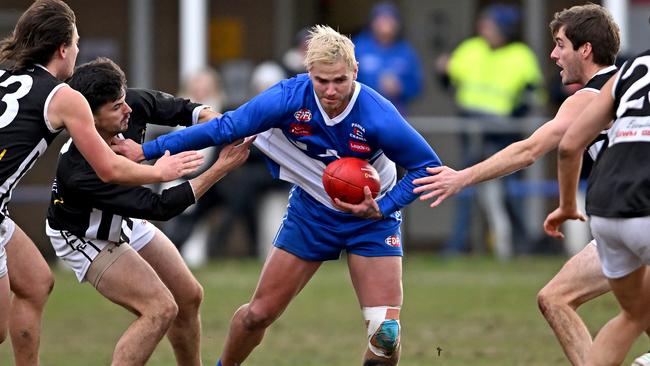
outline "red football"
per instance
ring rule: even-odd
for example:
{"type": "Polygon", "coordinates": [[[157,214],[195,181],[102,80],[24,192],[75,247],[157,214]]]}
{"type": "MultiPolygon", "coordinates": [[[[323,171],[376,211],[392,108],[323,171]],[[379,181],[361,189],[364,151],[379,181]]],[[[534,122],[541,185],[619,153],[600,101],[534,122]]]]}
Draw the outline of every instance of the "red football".
{"type": "Polygon", "coordinates": [[[357,204],[363,201],[364,197],[363,190],[364,186],[368,186],[372,193],[374,199],[380,191],[380,181],[378,172],[365,160],[352,157],[345,157],[334,161],[328,165],[324,171],[322,178],[324,188],[331,199],[337,198],[342,201],[353,204],[357,204]]]}

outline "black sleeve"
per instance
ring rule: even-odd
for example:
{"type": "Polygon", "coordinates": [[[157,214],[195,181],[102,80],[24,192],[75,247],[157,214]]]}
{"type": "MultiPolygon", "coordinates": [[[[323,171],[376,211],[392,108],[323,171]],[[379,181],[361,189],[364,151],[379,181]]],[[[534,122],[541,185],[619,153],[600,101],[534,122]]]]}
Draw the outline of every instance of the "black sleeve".
{"type": "Polygon", "coordinates": [[[144,121],[145,123],[169,126],[192,126],[192,114],[195,108],[201,106],[201,104],[194,103],[187,99],[178,98],[164,92],[146,89],[128,88],[126,98],[127,103],[132,109],[131,120],[136,121],[144,121]]]}
{"type": "Polygon", "coordinates": [[[128,186],[106,183],[102,182],[97,175],[93,173],[76,174],[75,180],[75,188],[83,197],[87,197],[91,202],[88,202],[92,207],[122,216],[143,219],[163,221],[168,220],[184,211],[189,206],[195,202],[195,196],[188,181],[165,190],[160,194],[154,192],[150,189],[139,186],[128,186]]]}
{"type": "Polygon", "coordinates": [[[201,104],[193,103],[186,99],[178,98],[166,93],[153,90],[129,88],[126,93],[126,101],[132,110],[127,131],[123,133],[124,138],[128,138],[140,143],[144,143],[148,123],[173,127],[178,125],[187,126],[192,126],[192,114],[195,108],[201,106],[201,104]]]}

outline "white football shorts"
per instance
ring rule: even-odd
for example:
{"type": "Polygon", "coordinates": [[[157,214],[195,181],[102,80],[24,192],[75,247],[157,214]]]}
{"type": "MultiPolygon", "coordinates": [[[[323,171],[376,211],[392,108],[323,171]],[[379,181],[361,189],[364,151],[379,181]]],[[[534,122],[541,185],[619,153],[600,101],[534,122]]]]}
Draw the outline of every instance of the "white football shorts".
{"type": "MultiPolygon", "coordinates": [[[[46,233],[49,237],[57,256],[70,268],[74,271],[79,282],[84,282],[88,269],[100,252],[109,245],[117,244],[106,240],[92,239],[79,237],[65,230],[55,230],[51,228],[46,219],[46,233]]],[[[156,232],[155,226],[146,220],[137,219],[133,219],[133,229],[129,231],[126,226],[126,222],[123,222],[123,228],[125,233],[130,232],[130,236],[129,244],[134,250],[139,251],[149,243],[153,238],[156,232]]]]}
{"type": "Polygon", "coordinates": [[[650,225],[650,216],[633,218],[608,218],[595,216],[591,216],[590,224],[592,233],[597,243],[597,248],[604,275],[609,278],[620,278],[629,274],[643,265],[650,265],[650,238],[645,232],[645,228],[650,225]]]}

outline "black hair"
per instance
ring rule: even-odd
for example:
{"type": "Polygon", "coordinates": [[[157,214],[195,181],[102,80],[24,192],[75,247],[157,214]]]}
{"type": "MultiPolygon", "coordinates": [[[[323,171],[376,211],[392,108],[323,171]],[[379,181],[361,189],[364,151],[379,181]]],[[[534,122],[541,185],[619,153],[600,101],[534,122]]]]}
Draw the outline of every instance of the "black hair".
{"type": "Polygon", "coordinates": [[[74,89],[80,92],[87,100],[91,108],[94,114],[106,103],[115,101],[121,97],[126,89],[126,78],[124,73],[119,66],[111,60],[107,58],[100,57],[90,62],[80,65],[68,81],[68,84],[74,89]]]}

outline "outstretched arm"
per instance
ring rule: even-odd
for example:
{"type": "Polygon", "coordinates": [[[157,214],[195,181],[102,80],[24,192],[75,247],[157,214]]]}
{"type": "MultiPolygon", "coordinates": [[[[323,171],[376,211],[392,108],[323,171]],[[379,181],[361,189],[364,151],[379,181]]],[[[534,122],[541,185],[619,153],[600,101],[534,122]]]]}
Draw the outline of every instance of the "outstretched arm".
{"type": "Polygon", "coordinates": [[[111,212],[122,216],[154,220],[168,220],[179,214],[189,206],[194,203],[216,182],[245,161],[248,157],[250,145],[254,139],[250,139],[238,145],[234,143],[223,148],[217,161],[202,174],[188,182],[184,182],[165,190],[159,194],[146,187],[138,186],[131,186],[103,183],[91,169],[61,176],[57,179],[67,180],[67,184],[79,192],[82,192],[82,196],[87,198],[93,207],[111,212]]]}
{"type": "Polygon", "coordinates": [[[603,87],[599,96],[580,115],[567,131],[560,143],[558,151],[558,178],[560,190],[560,203],[558,208],[548,215],[544,223],[544,230],[548,235],[558,238],[564,238],[563,234],[559,230],[559,226],[568,219],[578,219],[585,222],[585,216],[577,210],[576,198],[579,175],[584,150],[597,135],[610,124],[614,111],[614,102],[611,92],[616,77],[612,77],[603,87]]]}
{"type": "Polygon", "coordinates": [[[235,110],[224,113],[221,117],[171,133],[159,137],[142,145],[138,150],[131,153],[137,158],[150,159],[158,157],[166,150],[175,152],[198,149],[232,142],[265,131],[279,123],[285,111],[283,83],[279,83],[263,92],[235,110]]]}
{"type": "Polygon", "coordinates": [[[549,151],[557,147],[562,137],[574,119],[598,94],[590,92],[582,92],[569,97],[562,105],[554,118],[537,129],[531,136],[526,139],[513,143],[484,161],[470,167],[457,171],[446,166],[426,169],[431,175],[414,180],[414,184],[419,185],[414,189],[414,193],[422,193],[421,200],[433,199],[430,207],[436,207],[447,198],[457,193],[465,187],[496,178],[509,174],[533,164],[540,157],[549,151]]]}
{"type": "Polygon", "coordinates": [[[153,166],[140,165],[113,153],[107,144],[99,135],[94,125],[92,113],[87,102],[80,93],[70,88],[63,87],[53,97],[48,110],[48,119],[54,128],[66,127],[77,147],[93,168],[102,181],[115,183],[137,185],[173,180],[192,172],[202,163],[202,158],[197,152],[171,157],[167,156],[153,166]]]}

